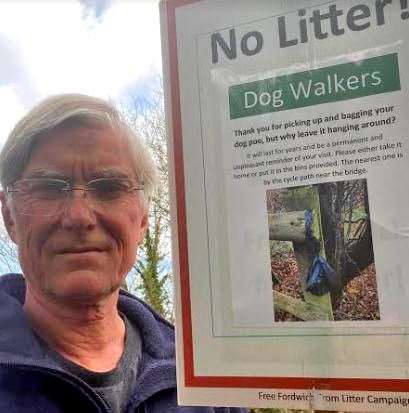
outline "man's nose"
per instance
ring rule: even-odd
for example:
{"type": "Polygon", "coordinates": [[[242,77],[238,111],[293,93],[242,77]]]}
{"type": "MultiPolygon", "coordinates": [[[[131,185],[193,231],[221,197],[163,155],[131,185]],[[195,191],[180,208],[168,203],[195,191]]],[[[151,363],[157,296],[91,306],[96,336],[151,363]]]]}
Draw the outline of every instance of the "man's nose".
{"type": "Polygon", "coordinates": [[[65,202],[62,221],[63,228],[70,229],[83,230],[81,229],[89,230],[95,227],[96,223],[96,216],[93,208],[92,203],[86,190],[82,188],[75,188],[68,194],[65,202]]]}

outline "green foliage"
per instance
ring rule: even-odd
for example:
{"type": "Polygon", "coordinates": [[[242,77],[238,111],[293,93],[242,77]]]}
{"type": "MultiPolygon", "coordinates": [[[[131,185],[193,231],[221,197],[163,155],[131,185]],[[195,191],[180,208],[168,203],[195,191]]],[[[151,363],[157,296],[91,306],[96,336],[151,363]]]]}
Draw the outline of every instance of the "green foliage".
{"type": "MultiPolygon", "coordinates": [[[[170,273],[164,271],[162,263],[165,256],[161,252],[161,239],[163,236],[163,228],[160,223],[161,221],[161,215],[157,216],[151,212],[151,223],[146,233],[141,250],[141,257],[134,266],[135,271],[139,277],[138,290],[143,299],[148,303],[160,314],[166,318],[172,320],[171,303],[170,303],[168,283],[170,278],[170,273]]],[[[153,204],[151,209],[155,210],[155,205],[153,204]]]]}
{"type": "MultiPolygon", "coordinates": [[[[363,206],[360,206],[360,207],[352,209],[352,213],[351,222],[356,222],[356,221],[368,219],[368,215],[365,210],[363,206]]],[[[346,218],[347,217],[343,218],[346,219],[346,218]]]]}

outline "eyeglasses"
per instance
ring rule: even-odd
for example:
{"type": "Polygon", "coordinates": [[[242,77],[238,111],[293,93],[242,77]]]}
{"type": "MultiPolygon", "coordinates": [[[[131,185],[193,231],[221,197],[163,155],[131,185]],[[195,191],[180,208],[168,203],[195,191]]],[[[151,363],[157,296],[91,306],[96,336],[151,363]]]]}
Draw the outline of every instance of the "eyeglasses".
{"type": "Polygon", "coordinates": [[[143,185],[137,186],[127,179],[121,178],[100,178],[89,181],[83,186],[74,186],[69,182],[61,179],[41,178],[32,178],[28,179],[22,179],[7,187],[7,193],[13,195],[16,199],[16,208],[19,214],[36,216],[34,215],[48,216],[55,215],[62,211],[66,206],[72,192],[76,190],[81,190],[87,195],[87,199],[95,206],[100,206],[106,204],[118,206],[126,205],[134,200],[135,192],[143,189],[143,185]]]}

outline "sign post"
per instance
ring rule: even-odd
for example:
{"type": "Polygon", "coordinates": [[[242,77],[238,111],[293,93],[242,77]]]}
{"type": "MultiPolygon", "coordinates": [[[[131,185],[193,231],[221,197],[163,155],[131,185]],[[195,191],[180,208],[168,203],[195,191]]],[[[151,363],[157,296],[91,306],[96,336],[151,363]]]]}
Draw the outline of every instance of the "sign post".
{"type": "Polygon", "coordinates": [[[179,403],[189,405],[248,406],[357,411],[406,411],[409,407],[409,382],[407,370],[409,359],[409,284],[406,277],[409,266],[409,191],[405,190],[408,171],[409,90],[409,5],[403,1],[340,0],[335,2],[259,0],[255,3],[244,0],[163,0],[161,6],[166,101],[169,135],[169,154],[176,300],[179,403]]]}

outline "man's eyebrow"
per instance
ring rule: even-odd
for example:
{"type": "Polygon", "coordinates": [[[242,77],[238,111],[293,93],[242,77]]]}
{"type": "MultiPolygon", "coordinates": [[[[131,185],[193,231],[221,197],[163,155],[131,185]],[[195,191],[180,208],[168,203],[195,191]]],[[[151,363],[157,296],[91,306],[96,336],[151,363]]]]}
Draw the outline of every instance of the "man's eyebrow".
{"type": "MultiPolygon", "coordinates": [[[[72,178],[68,176],[61,172],[43,169],[35,169],[25,176],[23,177],[26,179],[34,178],[38,178],[59,179],[71,182],[72,178]]],[[[116,169],[104,169],[95,171],[89,174],[88,179],[109,178],[113,178],[126,179],[131,180],[131,176],[123,171],[116,169]]]]}
{"type": "Polygon", "coordinates": [[[30,173],[26,176],[23,178],[47,178],[58,179],[67,180],[67,176],[61,173],[62,172],[53,171],[42,169],[35,169],[37,170],[30,171],[30,173]]]}
{"type": "Polygon", "coordinates": [[[126,173],[120,170],[114,169],[106,169],[104,170],[98,170],[91,174],[93,179],[98,178],[119,178],[130,179],[129,175],[126,173]]]}

